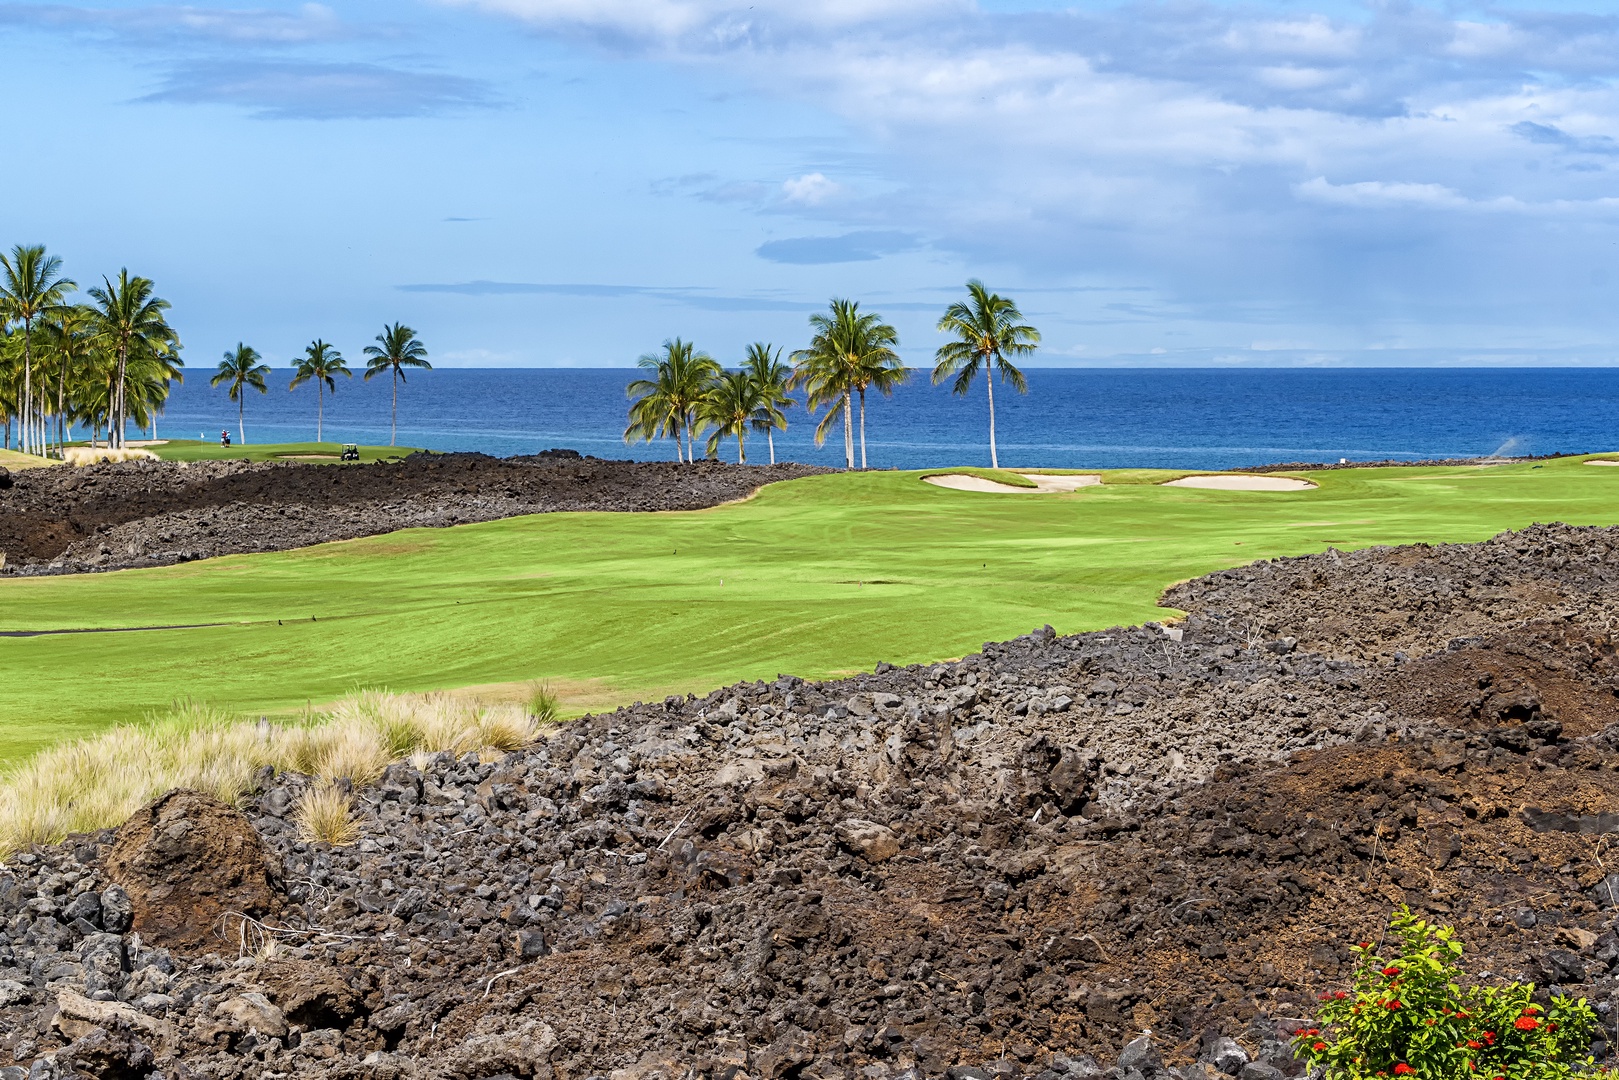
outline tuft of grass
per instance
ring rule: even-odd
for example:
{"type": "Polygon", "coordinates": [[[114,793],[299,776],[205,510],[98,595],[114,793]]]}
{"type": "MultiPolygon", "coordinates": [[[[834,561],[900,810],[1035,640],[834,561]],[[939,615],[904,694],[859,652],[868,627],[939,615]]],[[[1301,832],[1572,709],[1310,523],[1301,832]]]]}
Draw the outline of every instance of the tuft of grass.
{"type": "Polygon", "coordinates": [[[322,779],[310,786],[300,798],[293,814],[300,836],[307,841],[322,842],[335,846],[343,846],[355,842],[359,836],[359,829],[353,817],[352,797],[332,780],[322,779]]]}
{"type": "Polygon", "coordinates": [[[556,720],[560,707],[560,699],[549,683],[542,681],[536,681],[529,684],[526,706],[528,715],[539,723],[550,723],[556,720]]]}
{"type": "Polygon", "coordinates": [[[101,447],[69,446],[63,452],[65,463],[77,467],[88,465],[101,461],[122,462],[134,460],[158,460],[158,455],[143,448],[128,448],[114,449],[101,447]]]}
{"type": "Polygon", "coordinates": [[[313,776],[321,791],[344,779],[361,786],[376,781],[389,764],[409,757],[419,765],[436,752],[512,751],[534,742],[541,723],[522,706],[506,703],[489,704],[445,694],[406,695],[366,690],[343,699],[325,714],[310,714],[288,723],[248,722],[227,712],[194,702],[177,703],[166,714],[42,751],[0,780],[0,857],[34,844],[53,843],[70,834],[116,826],[158,795],[176,788],[196,789],[235,804],[251,789],[256,771],[266,766],[313,776]]]}

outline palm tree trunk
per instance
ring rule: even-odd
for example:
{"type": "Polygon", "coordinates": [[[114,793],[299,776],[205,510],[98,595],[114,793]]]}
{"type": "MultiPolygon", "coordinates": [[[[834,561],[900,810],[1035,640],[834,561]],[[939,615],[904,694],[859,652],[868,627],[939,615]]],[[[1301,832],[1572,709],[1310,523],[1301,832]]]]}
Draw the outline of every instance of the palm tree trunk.
{"type": "Polygon", "coordinates": [[[398,369],[396,365],[393,370],[393,378],[391,426],[390,446],[395,446],[397,442],[397,401],[398,369]]]}
{"type": "Polygon", "coordinates": [[[239,409],[239,439],[241,444],[245,447],[246,443],[245,434],[245,389],[242,389],[238,397],[239,409]]]}
{"type": "Polygon", "coordinates": [[[125,386],[127,367],[128,343],[124,340],[120,345],[116,384],[114,388],[112,407],[108,430],[108,448],[122,448],[124,444],[123,432],[125,415],[125,386]]]}
{"type": "Polygon", "coordinates": [[[31,424],[32,415],[31,374],[31,320],[25,320],[25,349],[24,380],[22,402],[22,421],[20,432],[23,453],[30,453],[33,436],[31,424]]]}
{"type": "Polygon", "coordinates": [[[846,392],[844,396],[843,404],[846,462],[846,468],[852,470],[854,466],[853,440],[851,411],[852,407],[851,396],[846,392]]]}
{"type": "Polygon", "coordinates": [[[745,428],[739,428],[738,432],[739,454],[738,464],[746,464],[745,451],[745,428]]]}
{"type": "Polygon", "coordinates": [[[67,364],[67,357],[65,351],[60,358],[61,366],[59,372],[57,421],[58,435],[57,442],[60,455],[65,455],[65,444],[67,437],[67,425],[65,417],[65,375],[67,364]]]}
{"type": "Polygon", "coordinates": [[[862,471],[867,469],[865,410],[865,393],[863,387],[859,392],[860,403],[859,416],[859,431],[860,441],[861,466],[862,471]]]}
{"type": "Polygon", "coordinates": [[[773,441],[773,428],[767,428],[767,440],[769,447],[769,462],[773,467],[776,462],[773,441]]]}
{"type": "Polygon", "coordinates": [[[317,381],[317,443],[323,442],[323,398],[322,387],[319,381],[317,381]]]}
{"type": "Polygon", "coordinates": [[[989,414],[989,427],[991,458],[992,468],[998,469],[998,461],[996,444],[993,387],[993,380],[994,370],[992,366],[986,370],[986,384],[988,392],[989,414]]]}

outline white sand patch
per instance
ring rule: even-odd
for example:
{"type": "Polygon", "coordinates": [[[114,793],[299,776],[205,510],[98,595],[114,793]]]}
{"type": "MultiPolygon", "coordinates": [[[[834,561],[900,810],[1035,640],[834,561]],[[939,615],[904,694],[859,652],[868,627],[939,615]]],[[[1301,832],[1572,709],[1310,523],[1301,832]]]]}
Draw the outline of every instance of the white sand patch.
{"type": "Polygon", "coordinates": [[[1619,460],[1602,459],[1600,460],[1592,459],[1594,460],[1587,460],[1584,464],[1596,466],[1608,466],[1612,467],[1619,466],[1619,460]]]}
{"type": "Polygon", "coordinates": [[[126,440],[125,446],[132,448],[142,448],[146,447],[167,445],[169,440],[163,439],[157,439],[155,440],[126,440]]]}
{"type": "Polygon", "coordinates": [[[1295,478],[1256,474],[1228,474],[1220,475],[1191,476],[1167,482],[1164,486],[1230,491],[1296,491],[1316,488],[1317,484],[1295,478]]]}
{"type": "Polygon", "coordinates": [[[1102,484],[1102,476],[1095,474],[1066,475],[1031,473],[1018,473],[1024,478],[1035,482],[1039,491],[1065,492],[1102,484]]]}
{"type": "Polygon", "coordinates": [[[1094,474],[1072,475],[1052,475],[1029,473],[1018,473],[1034,483],[1036,487],[1021,487],[967,474],[940,474],[923,477],[924,482],[951,490],[996,493],[1027,494],[1069,492],[1085,487],[1101,485],[1101,476],[1094,474]]]}
{"type": "Polygon", "coordinates": [[[924,482],[936,486],[953,490],[995,493],[1034,493],[1036,489],[1018,487],[975,476],[963,474],[941,474],[924,477],[924,482]]]}

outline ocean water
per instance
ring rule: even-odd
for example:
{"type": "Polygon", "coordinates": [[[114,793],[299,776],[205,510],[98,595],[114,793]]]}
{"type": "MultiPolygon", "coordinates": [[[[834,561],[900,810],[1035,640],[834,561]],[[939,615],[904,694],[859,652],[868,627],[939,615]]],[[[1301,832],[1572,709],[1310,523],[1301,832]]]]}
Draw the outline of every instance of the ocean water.
{"type": "MultiPolygon", "coordinates": [[[[1001,465],[1035,467],[1160,467],[1214,469],[1278,462],[1395,459],[1593,451],[1619,448],[1619,368],[1607,369],[1031,369],[1027,396],[997,386],[997,431],[1001,465]]],[[[625,445],[626,385],[637,373],[626,369],[440,369],[412,374],[399,391],[399,444],[510,455],[563,446],[602,458],[672,459],[670,442],[625,445]]],[[[872,468],[988,465],[987,410],[981,381],[967,398],[957,398],[919,372],[891,398],[867,398],[868,461],[872,468]]],[[[251,394],[245,405],[248,440],[261,443],[312,440],[315,433],[315,392],[309,385],[289,393],[290,371],[276,369],[267,394],[251,394]]],[[[325,439],[374,444],[388,442],[389,383],[355,377],[326,398],[325,439]]],[[[237,407],[198,370],[173,392],[157,435],[216,439],[224,426],[236,437],[237,407]]],[[[800,406],[789,410],[790,428],[776,437],[777,459],[842,465],[841,426],[818,448],[812,440],[814,423],[800,406]]],[[[749,436],[749,460],[766,461],[765,439],[749,436]]],[[[736,444],[727,440],[720,456],[734,461],[736,444]]]]}

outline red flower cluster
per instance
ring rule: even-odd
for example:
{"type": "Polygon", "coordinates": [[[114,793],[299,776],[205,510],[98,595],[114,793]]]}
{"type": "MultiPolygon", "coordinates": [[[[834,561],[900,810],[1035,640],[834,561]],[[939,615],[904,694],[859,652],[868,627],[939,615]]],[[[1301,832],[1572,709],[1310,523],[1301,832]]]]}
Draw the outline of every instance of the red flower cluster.
{"type": "Polygon", "coordinates": [[[1382,968],[1381,974],[1385,976],[1397,976],[1400,972],[1400,968],[1393,966],[1382,968]]]}
{"type": "Polygon", "coordinates": [[[1539,1027],[1540,1021],[1536,1017],[1524,1015],[1518,1018],[1514,1023],[1515,1028],[1522,1031],[1532,1031],[1539,1027]]]}
{"type": "Polygon", "coordinates": [[[1396,1065],[1393,1071],[1395,1075],[1410,1075],[1414,1074],[1416,1070],[1409,1065],[1403,1062],[1396,1065]]]}

